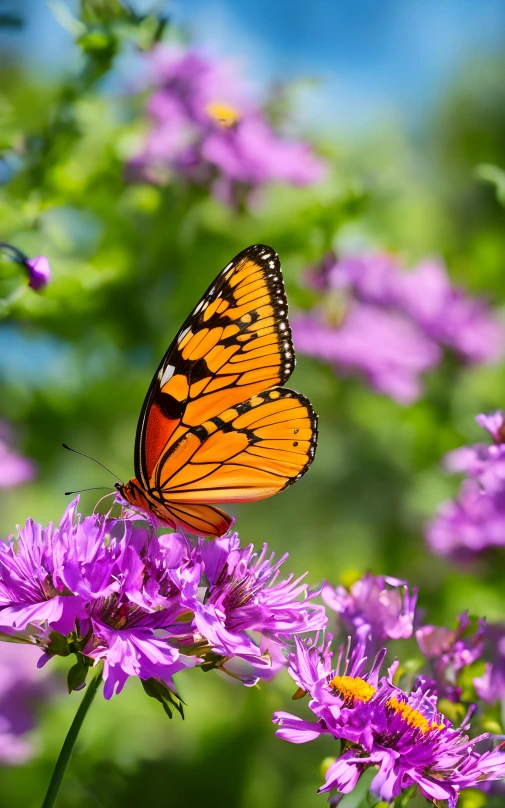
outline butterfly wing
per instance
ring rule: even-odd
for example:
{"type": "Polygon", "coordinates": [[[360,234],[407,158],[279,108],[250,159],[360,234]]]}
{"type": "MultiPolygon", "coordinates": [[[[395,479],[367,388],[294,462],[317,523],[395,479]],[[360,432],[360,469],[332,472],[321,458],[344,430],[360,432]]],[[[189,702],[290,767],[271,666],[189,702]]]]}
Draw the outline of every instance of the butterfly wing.
{"type": "Polygon", "coordinates": [[[135,458],[136,477],[146,491],[158,501],[180,510],[172,519],[182,525],[211,521],[214,531],[191,528],[194,532],[214,535],[226,515],[218,509],[211,509],[204,503],[261,499],[281,490],[305,472],[314,455],[316,436],[316,418],[308,401],[297,394],[281,387],[289,377],[295,364],[294,352],[287,315],[287,303],[278,256],[269,246],[255,245],[245,250],[223,269],[181,328],[162,361],[148,391],[142,410],[137,431],[135,458]]]}
{"type": "Polygon", "coordinates": [[[155,481],[156,490],[169,502],[202,503],[251,501],[272,496],[297,480],[305,473],[314,456],[317,437],[317,420],[309,401],[298,393],[284,388],[276,388],[258,394],[247,401],[236,405],[201,425],[191,429],[169,450],[165,462],[159,465],[155,481]]]}

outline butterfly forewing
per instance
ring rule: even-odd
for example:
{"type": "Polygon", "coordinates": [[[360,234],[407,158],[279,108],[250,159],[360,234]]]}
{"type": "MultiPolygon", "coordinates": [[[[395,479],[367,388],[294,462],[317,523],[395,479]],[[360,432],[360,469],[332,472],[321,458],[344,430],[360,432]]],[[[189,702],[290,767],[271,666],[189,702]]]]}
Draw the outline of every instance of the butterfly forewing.
{"type": "Polygon", "coordinates": [[[183,325],[164,357],[152,382],[143,407],[137,430],[135,468],[137,478],[148,488],[160,458],[188,429],[265,389],[285,383],[294,368],[294,353],[287,315],[287,303],[278,256],[272,249],[263,245],[256,245],[243,251],[220,273],[183,325]]]}

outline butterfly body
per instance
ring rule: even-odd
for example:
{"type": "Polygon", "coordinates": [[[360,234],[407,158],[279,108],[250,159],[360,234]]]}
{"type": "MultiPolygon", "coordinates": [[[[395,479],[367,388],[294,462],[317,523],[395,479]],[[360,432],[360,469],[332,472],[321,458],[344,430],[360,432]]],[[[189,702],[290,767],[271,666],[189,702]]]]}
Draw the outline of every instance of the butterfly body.
{"type": "Polygon", "coordinates": [[[137,431],[135,454],[135,477],[118,490],[132,506],[153,512],[161,522],[174,528],[181,527],[199,535],[218,536],[226,532],[233,519],[213,504],[252,501],[268,497],[284,489],[303,475],[313,460],[317,439],[317,418],[308,400],[296,392],[283,387],[294,367],[295,359],[287,313],[287,304],[278,255],[265,245],[255,245],[243,251],[221,272],[183,325],[162,361],[148,391],[142,410],[137,431]]]}

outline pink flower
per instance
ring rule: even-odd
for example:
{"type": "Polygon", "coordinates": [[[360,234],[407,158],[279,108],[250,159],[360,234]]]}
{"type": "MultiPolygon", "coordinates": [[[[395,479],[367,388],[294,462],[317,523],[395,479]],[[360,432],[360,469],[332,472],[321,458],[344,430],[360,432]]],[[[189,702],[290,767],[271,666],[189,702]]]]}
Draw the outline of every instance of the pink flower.
{"type": "Polygon", "coordinates": [[[31,460],[22,456],[12,448],[12,431],[9,425],[4,421],[0,421],[0,488],[13,487],[22,484],[31,480],[35,477],[36,469],[34,462],[31,460]]]}
{"type": "Polygon", "coordinates": [[[492,445],[480,444],[460,448],[448,453],[444,459],[445,466],[449,472],[466,473],[469,478],[462,483],[456,498],[440,505],[436,515],[427,528],[427,540],[433,550],[439,554],[463,557],[483,550],[488,547],[505,545],[505,445],[502,441],[503,413],[499,411],[491,415],[479,415],[476,419],[496,441],[492,445]]]}
{"type": "Polygon", "coordinates": [[[197,50],[159,46],[151,57],[153,80],[156,88],[148,100],[147,109],[151,119],[151,127],[142,148],[129,163],[129,175],[153,182],[164,182],[174,173],[192,182],[210,187],[222,200],[235,204],[258,189],[273,182],[282,182],[297,186],[314,183],[322,177],[325,168],[307,145],[281,137],[276,133],[259,107],[248,100],[245,88],[237,80],[230,66],[213,61],[197,50]]]}
{"type": "Polygon", "coordinates": [[[505,353],[505,329],[484,301],[469,296],[451,285],[443,263],[435,261],[424,261],[411,271],[403,271],[399,259],[386,253],[353,255],[338,259],[330,252],[308,275],[310,285],[323,296],[321,305],[293,322],[295,343],[302,352],[329,362],[339,374],[353,372],[363,375],[372,388],[405,405],[413,403],[422,393],[422,374],[438,365],[442,358],[442,348],[449,348],[467,362],[497,361],[505,353]]]}
{"type": "Polygon", "coordinates": [[[39,291],[47,285],[51,278],[51,271],[48,259],[44,256],[37,256],[39,257],[30,258],[25,262],[29,272],[29,286],[34,290],[39,291]]]}

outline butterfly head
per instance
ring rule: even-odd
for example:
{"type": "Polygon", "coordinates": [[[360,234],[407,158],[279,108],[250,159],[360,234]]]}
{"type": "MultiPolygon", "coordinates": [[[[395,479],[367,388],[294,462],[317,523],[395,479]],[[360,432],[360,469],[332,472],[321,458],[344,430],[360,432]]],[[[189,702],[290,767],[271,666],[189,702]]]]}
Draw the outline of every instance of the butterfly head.
{"type": "Polygon", "coordinates": [[[124,499],[130,504],[136,507],[140,507],[146,510],[150,509],[148,500],[143,492],[139,482],[135,479],[131,479],[125,484],[116,482],[115,487],[124,499]]]}
{"type": "Polygon", "coordinates": [[[116,488],[124,499],[133,507],[144,511],[155,516],[157,521],[162,525],[174,528],[175,523],[164,505],[143,489],[137,478],[133,478],[125,484],[116,483],[116,488]]]}

